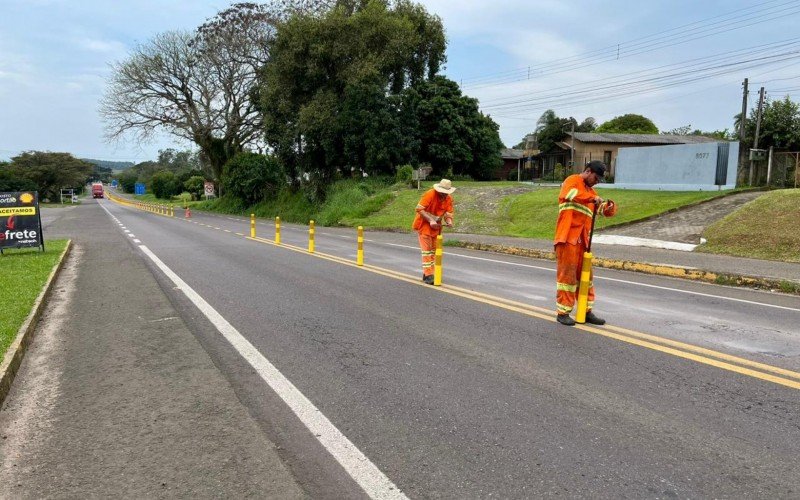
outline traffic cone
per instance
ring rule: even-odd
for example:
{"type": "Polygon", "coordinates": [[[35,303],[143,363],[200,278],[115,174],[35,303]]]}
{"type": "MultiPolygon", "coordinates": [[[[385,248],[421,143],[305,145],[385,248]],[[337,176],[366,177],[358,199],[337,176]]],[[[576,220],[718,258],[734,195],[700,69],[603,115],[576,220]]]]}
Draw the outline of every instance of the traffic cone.
{"type": "Polygon", "coordinates": [[[188,206],[187,206],[185,210],[185,218],[189,219],[190,217],[191,219],[191,212],[188,206]]]}

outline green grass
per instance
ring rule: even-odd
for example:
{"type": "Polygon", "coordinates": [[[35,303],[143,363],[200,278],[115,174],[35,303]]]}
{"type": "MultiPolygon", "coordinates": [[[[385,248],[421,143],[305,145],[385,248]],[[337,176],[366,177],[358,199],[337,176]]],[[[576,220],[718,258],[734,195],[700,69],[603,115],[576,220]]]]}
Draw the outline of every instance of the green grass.
{"type": "Polygon", "coordinates": [[[800,232],[796,229],[800,218],[800,189],[790,189],[766,193],[755,200],[741,207],[721,220],[707,228],[702,237],[707,238],[707,243],[698,247],[697,251],[788,262],[800,262],[800,232]]]}
{"type": "Polygon", "coordinates": [[[46,252],[42,253],[37,249],[6,250],[0,258],[0,313],[1,317],[0,326],[0,360],[14,339],[18,330],[30,312],[35,301],[64,248],[68,240],[50,240],[45,242],[46,252]]]}
{"type": "MultiPolygon", "coordinates": [[[[455,232],[470,232],[486,234],[549,239],[553,237],[558,212],[557,201],[559,187],[524,187],[517,183],[507,182],[480,183],[474,182],[460,182],[454,196],[456,216],[455,232]],[[521,194],[502,195],[507,190],[516,191],[523,190],[521,194]],[[497,192],[494,196],[491,191],[497,192]]],[[[605,227],[640,219],[661,213],[674,208],[719,196],[720,192],[664,192],[604,189],[598,189],[600,197],[613,199],[619,206],[617,214],[614,218],[598,218],[598,227],[605,227]]],[[[361,225],[372,229],[409,230],[414,216],[414,208],[423,191],[405,189],[394,193],[391,201],[381,209],[367,216],[343,221],[353,225],[361,225]]]]}

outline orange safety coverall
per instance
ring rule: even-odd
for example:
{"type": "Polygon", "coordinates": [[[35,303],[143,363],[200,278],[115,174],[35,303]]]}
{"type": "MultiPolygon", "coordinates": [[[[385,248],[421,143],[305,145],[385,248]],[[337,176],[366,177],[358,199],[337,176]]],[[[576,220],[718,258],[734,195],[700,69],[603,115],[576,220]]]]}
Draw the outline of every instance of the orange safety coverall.
{"type": "MultiPolygon", "coordinates": [[[[573,174],[563,181],[559,195],[559,211],[554,242],[557,264],[557,314],[569,314],[573,309],[576,299],[582,264],[583,255],[587,248],[594,207],[594,199],[599,196],[594,189],[586,185],[580,174],[573,174]]],[[[597,212],[609,217],[616,213],[616,204],[610,204],[604,201],[597,212]]],[[[595,297],[591,274],[588,295],[588,311],[592,309],[595,297]]]]}
{"type": "Polygon", "coordinates": [[[416,207],[416,215],[412,225],[413,229],[418,232],[419,241],[422,257],[422,264],[423,276],[429,276],[434,274],[434,264],[436,239],[441,231],[441,223],[448,222],[452,225],[452,219],[454,214],[452,197],[448,194],[444,199],[440,199],[438,192],[431,188],[423,194],[416,207]],[[440,219],[440,227],[435,229],[431,227],[429,223],[419,212],[424,211],[440,219]]]}

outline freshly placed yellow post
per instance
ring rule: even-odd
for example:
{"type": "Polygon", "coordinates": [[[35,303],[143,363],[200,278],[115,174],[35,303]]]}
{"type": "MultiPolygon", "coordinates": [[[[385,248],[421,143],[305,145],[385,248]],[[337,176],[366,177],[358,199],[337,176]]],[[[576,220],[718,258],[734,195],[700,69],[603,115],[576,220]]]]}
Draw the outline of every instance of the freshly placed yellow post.
{"type": "Polygon", "coordinates": [[[356,262],[358,266],[363,266],[364,259],[363,250],[363,244],[364,240],[363,233],[363,226],[358,226],[357,231],[357,262],[356,262]]]}
{"type": "Polygon", "coordinates": [[[255,216],[252,212],[250,215],[250,237],[255,239],[256,235],[256,227],[255,216]]]}
{"type": "Polygon", "coordinates": [[[309,224],[309,237],[308,252],[310,253],[314,253],[315,247],[315,223],[312,219],[309,224]]]}
{"type": "Polygon", "coordinates": [[[590,286],[592,266],[592,261],[593,255],[589,252],[584,252],[578,293],[577,306],[575,320],[578,323],[585,323],[588,305],[588,294],[590,286]]]}
{"type": "Polygon", "coordinates": [[[280,230],[280,217],[276,217],[275,220],[275,244],[279,244],[281,243],[280,230]]]}
{"type": "Polygon", "coordinates": [[[174,217],[174,205],[172,204],[170,204],[170,217],[174,217]]]}
{"type": "Polygon", "coordinates": [[[437,236],[436,243],[435,255],[434,264],[434,286],[440,286],[442,283],[442,271],[443,249],[443,238],[441,234],[437,236]]]}

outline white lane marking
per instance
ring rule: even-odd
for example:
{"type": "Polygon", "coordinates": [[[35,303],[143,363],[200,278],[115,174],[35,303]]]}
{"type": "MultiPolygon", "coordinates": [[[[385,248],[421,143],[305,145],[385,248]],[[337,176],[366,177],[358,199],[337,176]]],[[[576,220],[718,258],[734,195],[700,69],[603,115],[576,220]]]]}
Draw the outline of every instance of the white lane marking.
{"type": "Polygon", "coordinates": [[[134,239],[133,241],[138,244],[142,242],[138,239],[134,239]]]}
{"type": "Polygon", "coordinates": [[[655,285],[635,282],[619,279],[595,276],[594,279],[600,279],[645,287],[677,292],[711,298],[731,301],[749,304],[751,305],[762,306],[792,311],[796,312],[800,312],[800,308],[795,308],[741,299],[715,295],[692,291],[677,289],[655,285]]]}
{"type": "Polygon", "coordinates": [[[133,233],[129,233],[128,236],[128,237],[133,238],[135,238],[135,235],[133,233]]]}
{"type": "Polygon", "coordinates": [[[333,425],[311,401],[307,398],[265,357],[221,315],[195,291],[167,266],[145,245],[138,246],[168,278],[183,292],[263,379],[281,398],[328,451],[371,498],[380,499],[407,498],[352,442],[333,425]]]}
{"type": "MultiPolygon", "coordinates": [[[[800,308],[795,308],[748,300],[710,294],[705,293],[643,283],[595,275],[594,279],[623,283],[631,285],[657,289],[710,298],[730,301],[796,312],[800,312],[800,308]]],[[[556,270],[551,268],[520,263],[454,253],[447,253],[447,257],[454,256],[462,258],[520,267],[555,272],[556,270]]],[[[390,243],[378,243],[384,245],[418,250],[418,247],[406,245],[390,243]]]]}

